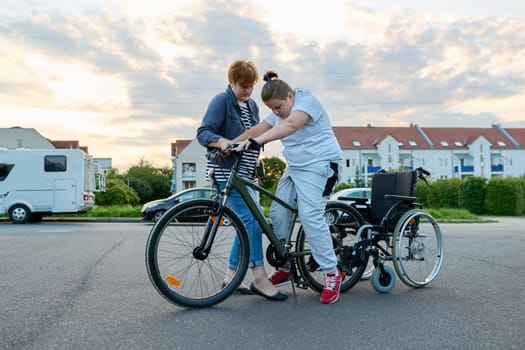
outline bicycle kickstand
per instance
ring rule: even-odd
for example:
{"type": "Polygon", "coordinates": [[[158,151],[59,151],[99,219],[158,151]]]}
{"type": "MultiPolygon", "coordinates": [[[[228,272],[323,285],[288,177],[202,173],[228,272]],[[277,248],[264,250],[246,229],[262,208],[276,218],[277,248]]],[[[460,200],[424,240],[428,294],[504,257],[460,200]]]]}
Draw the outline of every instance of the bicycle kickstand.
{"type": "Polygon", "coordinates": [[[300,277],[297,270],[295,258],[289,258],[289,262],[291,270],[292,276],[292,282],[291,280],[293,294],[295,303],[297,305],[296,285],[301,288],[305,289],[309,288],[308,287],[306,283],[303,279],[301,275],[300,277]]]}

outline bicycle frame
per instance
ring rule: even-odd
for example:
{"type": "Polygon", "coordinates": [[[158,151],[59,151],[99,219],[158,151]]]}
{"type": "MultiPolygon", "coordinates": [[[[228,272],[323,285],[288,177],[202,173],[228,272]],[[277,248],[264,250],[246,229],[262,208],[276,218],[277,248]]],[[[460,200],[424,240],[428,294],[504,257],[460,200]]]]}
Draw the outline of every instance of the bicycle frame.
{"type": "MultiPolygon", "coordinates": [[[[226,183],[223,195],[219,189],[218,192],[222,199],[218,213],[222,216],[222,207],[227,205],[228,198],[233,189],[237,190],[261,227],[264,234],[266,235],[280,257],[287,258],[290,256],[298,256],[310,254],[309,249],[299,253],[291,253],[290,251],[294,225],[298,216],[298,209],[293,207],[283,200],[267,190],[239,176],[238,171],[243,152],[241,151],[238,158],[233,166],[229,177],[226,183]],[[285,235],[284,242],[279,238],[262,212],[261,207],[253,198],[250,194],[248,188],[250,188],[271,199],[292,212],[292,220],[288,231],[285,235]]],[[[216,185],[215,179],[213,184],[216,185]]]]}

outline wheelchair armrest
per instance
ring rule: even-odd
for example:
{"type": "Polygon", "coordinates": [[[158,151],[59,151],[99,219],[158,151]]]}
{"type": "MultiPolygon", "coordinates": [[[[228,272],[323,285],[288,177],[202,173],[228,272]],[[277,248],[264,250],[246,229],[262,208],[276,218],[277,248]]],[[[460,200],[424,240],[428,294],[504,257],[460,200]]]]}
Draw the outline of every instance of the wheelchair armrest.
{"type": "Polygon", "coordinates": [[[391,199],[398,200],[411,203],[416,202],[414,201],[418,198],[416,197],[411,196],[393,195],[391,194],[387,194],[383,197],[386,199],[391,199]]]}

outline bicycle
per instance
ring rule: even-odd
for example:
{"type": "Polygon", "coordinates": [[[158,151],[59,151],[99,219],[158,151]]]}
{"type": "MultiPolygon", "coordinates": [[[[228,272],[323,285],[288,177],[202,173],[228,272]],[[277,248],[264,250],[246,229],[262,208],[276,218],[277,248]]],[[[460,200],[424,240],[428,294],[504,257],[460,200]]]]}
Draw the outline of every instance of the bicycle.
{"type": "MultiPolygon", "coordinates": [[[[171,303],[188,308],[199,308],[211,306],[222,302],[234,292],[243,280],[248,268],[250,250],[248,235],[242,221],[227,204],[229,195],[233,189],[238,191],[259,224],[270,243],[266,250],[266,258],[269,264],[276,267],[289,263],[291,267],[293,295],[296,299],[296,287],[304,289],[311,288],[320,293],[324,286],[324,274],[312,256],[307,238],[301,225],[296,229],[296,223],[299,218],[298,210],[267,190],[238,176],[238,171],[243,151],[239,151],[239,155],[233,166],[225,187],[222,191],[211,173],[212,187],[217,195],[212,199],[197,199],[185,201],[168,210],[153,227],[148,238],[146,253],[146,264],[149,277],[156,290],[171,303]],[[249,193],[248,187],[277,202],[292,213],[293,220],[282,241],[265,216],[260,206],[249,193]],[[232,279],[227,285],[223,281],[227,267],[228,256],[234,239],[238,239],[240,248],[240,260],[232,279]]],[[[349,259],[355,240],[357,229],[366,222],[355,208],[340,202],[328,202],[324,217],[330,228],[335,252],[339,259],[342,272],[341,292],[345,292],[358,282],[365,266],[352,266],[349,259]]]]}

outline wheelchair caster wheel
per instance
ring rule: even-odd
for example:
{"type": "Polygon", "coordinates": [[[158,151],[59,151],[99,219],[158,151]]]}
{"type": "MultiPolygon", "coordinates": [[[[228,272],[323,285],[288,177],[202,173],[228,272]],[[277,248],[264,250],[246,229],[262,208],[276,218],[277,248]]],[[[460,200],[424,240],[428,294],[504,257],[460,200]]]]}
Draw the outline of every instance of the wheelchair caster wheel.
{"type": "Polygon", "coordinates": [[[383,266],[385,272],[382,272],[382,268],[377,268],[373,273],[371,281],[374,288],[377,292],[382,293],[387,293],[394,287],[396,280],[396,275],[393,269],[387,266],[383,266]]]}

